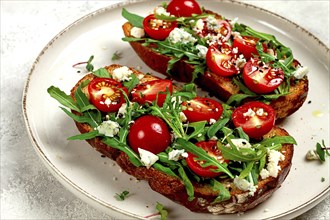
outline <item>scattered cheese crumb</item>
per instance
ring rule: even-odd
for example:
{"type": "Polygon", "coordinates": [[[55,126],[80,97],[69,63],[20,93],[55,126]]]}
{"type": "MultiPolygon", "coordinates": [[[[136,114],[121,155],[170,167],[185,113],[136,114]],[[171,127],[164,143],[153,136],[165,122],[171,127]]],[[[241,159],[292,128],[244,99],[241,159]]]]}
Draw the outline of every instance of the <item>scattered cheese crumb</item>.
{"type": "Polygon", "coordinates": [[[110,120],[106,120],[108,121],[103,121],[96,129],[98,130],[100,134],[104,134],[104,135],[109,137],[113,137],[118,134],[120,126],[118,123],[110,120]]]}
{"type": "Polygon", "coordinates": [[[169,151],[168,158],[170,160],[177,161],[181,158],[179,157],[185,157],[185,159],[188,155],[185,151],[184,149],[179,150],[176,149],[172,150],[170,153],[169,151]]]}
{"type": "Polygon", "coordinates": [[[139,148],[138,147],[138,151],[141,159],[142,164],[148,168],[149,169],[159,158],[158,156],[149,151],[139,148]]]}
{"type": "Polygon", "coordinates": [[[145,32],[144,29],[136,27],[133,27],[130,31],[130,35],[136,38],[141,38],[145,36],[145,32]]]}
{"type": "Polygon", "coordinates": [[[133,74],[133,71],[131,70],[126,66],[123,66],[113,70],[113,74],[112,75],[114,80],[121,82],[124,81],[129,81],[131,78],[131,74],[133,74]]]}

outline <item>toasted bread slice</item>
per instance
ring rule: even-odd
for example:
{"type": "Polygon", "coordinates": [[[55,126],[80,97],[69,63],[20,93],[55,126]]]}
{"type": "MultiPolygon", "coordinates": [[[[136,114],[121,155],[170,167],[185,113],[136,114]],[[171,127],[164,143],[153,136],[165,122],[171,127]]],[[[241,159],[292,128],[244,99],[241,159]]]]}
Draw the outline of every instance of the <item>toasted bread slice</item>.
{"type": "MultiPolygon", "coordinates": [[[[217,214],[243,212],[253,208],[266,200],[273,194],[275,190],[279,188],[289,172],[293,155],[294,149],[292,144],[284,144],[280,152],[285,156],[284,160],[279,162],[280,169],[276,178],[270,177],[259,181],[256,191],[252,196],[248,191],[243,191],[237,188],[230,178],[221,180],[221,182],[229,191],[231,196],[229,200],[214,204],[212,203],[218,195],[209,185],[193,182],[195,199],[189,201],[185,186],[182,180],[178,178],[170,176],[152,167],[148,168],[144,167],[137,167],[132,164],[125,153],[106,145],[97,137],[87,141],[91,146],[102,154],[114,160],[124,171],[140,180],[147,180],[152,190],[157,192],[195,212],[201,212],[217,214]]],[[[288,134],[283,128],[275,127],[262,138],[269,138],[275,136],[287,136],[288,134]]],[[[131,69],[143,82],[158,79],[149,75],[145,75],[137,70],[131,69]]],[[[74,97],[74,94],[80,84],[86,80],[91,80],[96,76],[89,74],[84,77],[75,85],[71,91],[71,96],[74,97]]],[[[82,134],[88,132],[92,129],[89,125],[76,122],[77,127],[82,134]]],[[[112,65],[106,68],[110,74],[120,65],[112,65]]],[[[87,88],[82,88],[84,92],[87,88]]],[[[80,114],[76,112],[74,114],[80,114]]]]}
{"type": "MultiPolygon", "coordinates": [[[[156,52],[152,49],[152,45],[147,47],[142,45],[143,41],[128,42],[136,53],[142,60],[148,66],[155,71],[174,78],[176,80],[186,82],[190,82],[192,79],[192,73],[194,69],[193,65],[186,63],[183,59],[175,63],[169,74],[167,72],[167,67],[168,63],[171,59],[171,57],[156,52]]],[[[306,77],[299,80],[291,80],[290,94],[281,97],[275,100],[271,101],[270,105],[275,109],[277,114],[276,119],[283,119],[297,111],[303,104],[307,97],[308,89],[308,78],[306,77]]],[[[223,77],[209,71],[207,71],[196,79],[196,83],[198,86],[214,95],[221,100],[226,101],[228,100],[230,96],[240,92],[238,86],[234,84],[231,77],[223,77]]],[[[131,30],[133,26],[127,21],[122,27],[125,36],[130,37],[131,30]]]]}

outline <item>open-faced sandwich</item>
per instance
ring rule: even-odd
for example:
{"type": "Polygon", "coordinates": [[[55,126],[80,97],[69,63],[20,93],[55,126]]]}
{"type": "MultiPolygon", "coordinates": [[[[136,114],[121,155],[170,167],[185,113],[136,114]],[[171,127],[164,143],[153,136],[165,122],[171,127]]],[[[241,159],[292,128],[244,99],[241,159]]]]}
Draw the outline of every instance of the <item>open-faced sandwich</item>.
{"type": "Polygon", "coordinates": [[[263,33],[243,24],[237,22],[237,19],[230,20],[212,11],[201,8],[195,0],[173,0],[156,7],[152,13],[145,17],[134,14],[123,9],[122,15],[129,21],[122,25],[125,36],[123,40],[128,41],[137,54],[149,67],[158,72],[172,77],[177,80],[187,82],[194,81],[199,86],[229,104],[237,105],[248,100],[256,100],[268,103],[276,110],[276,119],[282,119],[298,110],[306,99],[308,91],[308,80],[307,76],[308,68],[301,65],[294,57],[291,49],[280,42],[271,34],[263,33]]]}
{"type": "Polygon", "coordinates": [[[147,181],[152,189],[195,212],[206,212],[217,214],[243,212],[253,208],[269,198],[275,190],[279,188],[289,172],[294,149],[295,140],[283,129],[275,126],[275,111],[271,106],[259,101],[248,102],[236,108],[207,97],[197,96],[195,84],[187,84],[179,88],[170,80],[160,79],[125,66],[111,65],[88,74],[74,85],[69,95],[54,86],[48,87],[48,93],[63,105],[63,111],[74,120],[81,134],[68,138],[72,140],[87,140],[91,146],[104,155],[116,161],[121,168],[129,174],[139,179],[147,181]]]}

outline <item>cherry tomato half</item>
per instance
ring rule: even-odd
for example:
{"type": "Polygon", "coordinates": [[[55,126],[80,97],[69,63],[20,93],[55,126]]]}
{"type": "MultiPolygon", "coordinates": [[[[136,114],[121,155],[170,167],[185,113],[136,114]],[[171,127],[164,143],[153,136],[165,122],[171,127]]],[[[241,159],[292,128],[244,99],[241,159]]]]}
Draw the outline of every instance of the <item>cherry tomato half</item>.
{"type": "Polygon", "coordinates": [[[129,145],[134,151],[138,153],[138,148],[140,148],[151,152],[157,154],[165,150],[171,143],[171,137],[170,132],[165,122],[161,119],[155,116],[149,115],[144,115],[136,120],[131,126],[128,135],[128,139],[129,145]]]}
{"type": "Polygon", "coordinates": [[[220,48],[222,49],[218,50],[216,46],[210,46],[206,54],[206,63],[208,68],[214,73],[220,76],[225,76],[225,77],[234,75],[238,73],[238,69],[235,65],[235,55],[232,51],[232,49],[229,45],[225,44],[220,48]]]}
{"type": "Polygon", "coordinates": [[[168,4],[167,8],[167,12],[168,12],[172,15],[176,16],[177,17],[191,17],[193,13],[194,14],[202,14],[202,11],[198,3],[194,0],[173,0],[168,4]]]}
{"type": "Polygon", "coordinates": [[[109,78],[94,78],[88,85],[88,90],[90,98],[91,103],[99,110],[103,112],[114,112],[118,110],[125,101],[124,97],[122,93],[121,89],[128,93],[127,88],[122,85],[121,83],[109,78]]]}
{"type": "Polygon", "coordinates": [[[159,40],[165,40],[169,35],[172,30],[178,26],[176,21],[171,22],[169,21],[165,21],[157,19],[156,19],[154,14],[151,14],[146,17],[145,17],[143,21],[143,25],[144,29],[148,36],[154,39],[159,40]]]}
{"type": "Polygon", "coordinates": [[[258,94],[264,94],[272,92],[278,87],[280,86],[284,79],[284,73],[282,69],[273,68],[268,64],[266,64],[256,59],[250,59],[245,65],[243,71],[243,80],[246,86],[252,91],[258,94]]]}
{"type": "Polygon", "coordinates": [[[202,19],[203,25],[197,25],[202,27],[199,27],[199,29],[196,29],[196,34],[205,39],[207,44],[210,46],[213,45],[218,46],[216,45],[221,45],[226,42],[228,41],[228,40],[231,36],[232,31],[231,26],[228,21],[214,18],[215,19],[211,21],[212,25],[207,24],[211,22],[207,20],[210,18],[204,18],[202,19]]]}
{"type": "Polygon", "coordinates": [[[252,138],[259,138],[269,132],[273,127],[275,123],[275,110],[271,106],[259,101],[254,101],[242,105],[238,107],[233,111],[232,115],[232,119],[235,127],[241,127],[248,136],[252,138]]]}
{"type": "Polygon", "coordinates": [[[131,91],[132,101],[137,102],[142,105],[146,103],[151,103],[156,100],[158,93],[158,99],[157,104],[158,106],[162,106],[166,98],[166,94],[161,92],[166,92],[167,88],[169,91],[171,95],[172,93],[173,88],[172,81],[170,80],[161,79],[159,80],[155,80],[146,82],[138,85],[131,91]]]}
{"type": "Polygon", "coordinates": [[[247,60],[251,58],[252,56],[252,54],[258,55],[257,48],[256,50],[256,45],[259,40],[260,39],[255,37],[249,36],[236,36],[238,37],[234,37],[233,46],[233,48],[237,47],[239,52],[243,54],[246,59],[247,60]]]}
{"type": "Polygon", "coordinates": [[[181,103],[184,107],[183,106],[183,112],[187,118],[188,122],[206,121],[210,122],[211,119],[217,120],[221,117],[223,110],[221,103],[209,98],[208,98],[197,97],[189,101],[181,103]]]}
{"type": "MultiPolygon", "coordinates": [[[[188,153],[188,157],[186,159],[187,164],[190,169],[199,176],[202,177],[209,177],[209,178],[218,176],[222,173],[220,172],[213,172],[218,168],[215,166],[211,166],[203,167],[202,165],[204,161],[198,160],[197,161],[196,156],[191,153],[188,153]]],[[[208,140],[210,141],[202,141],[195,144],[196,146],[201,148],[205,150],[208,154],[216,159],[221,162],[225,162],[227,163],[230,161],[224,159],[222,156],[221,152],[217,146],[217,142],[212,140],[208,140]]]]}

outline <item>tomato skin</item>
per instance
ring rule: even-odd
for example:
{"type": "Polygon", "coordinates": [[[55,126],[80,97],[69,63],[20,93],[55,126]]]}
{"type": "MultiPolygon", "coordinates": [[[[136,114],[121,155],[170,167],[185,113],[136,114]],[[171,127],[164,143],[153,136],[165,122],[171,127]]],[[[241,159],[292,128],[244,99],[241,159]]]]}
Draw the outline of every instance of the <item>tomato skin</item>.
{"type": "Polygon", "coordinates": [[[164,23],[165,22],[164,20],[161,26],[162,27],[155,27],[151,25],[156,23],[153,22],[156,21],[163,21],[161,20],[156,19],[154,14],[151,14],[146,17],[145,17],[143,21],[143,25],[144,29],[148,36],[154,39],[159,40],[165,40],[169,35],[172,30],[178,26],[176,21],[171,22],[167,21],[164,23]]]}
{"type": "Polygon", "coordinates": [[[181,103],[185,108],[185,109],[181,111],[184,113],[187,118],[188,121],[190,122],[205,121],[210,122],[211,119],[217,120],[221,117],[223,110],[221,103],[209,98],[208,98],[197,97],[189,101],[181,103]]]}
{"type": "Polygon", "coordinates": [[[213,45],[217,46],[221,46],[222,45],[229,40],[231,36],[232,30],[231,26],[228,21],[220,19],[216,19],[216,24],[217,22],[216,28],[212,26],[207,25],[207,18],[203,19],[202,18],[204,25],[202,30],[196,30],[196,34],[200,36],[201,38],[205,38],[207,40],[206,42],[209,46],[213,45]]]}
{"type": "Polygon", "coordinates": [[[156,100],[158,93],[158,96],[157,105],[161,107],[163,104],[166,98],[166,94],[162,94],[159,92],[166,92],[166,89],[168,89],[170,93],[171,94],[172,94],[173,88],[173,84],[171,80],[159,79],[160,80],[147,81],[149,82],[142,83],[138,85],[131,91],[132,101],[137,102],[142,105],[146,103],[151,103],[156,100]]]}
{"type": "Polygon", "coordinates": [[[241,127],[246,134],[251,138],[259,138],[266,134],[274,127],[275,123],[275,110],[271,106],[259,101],[253,101],[244,104],[238,107],[233,111],[232,115],[232,119],[235,127],[241,127]],[[251,114],[247,113],[251,112],[251,114]],[[250,110],[254,111],[252,112],[250,110]],[[258,112],[259,109],[259,114],[258,112]]]}
{"type": "Polygon", "coordinates": [[[128,95],[128,91],[127,88],[122,85],[121,83],[109,78],[94,78],[88,85],[88,91],[90,98],[91,103],[99,110],[103,112],[114,112],[118,110],[125,101],[124,97],[120,89],[124,90],[128,95]]]}
{"type": "MultiPolygon", "coordinates": [[[[217,169],[217,167],[215,166],[202,167],[200,164],[204,162],[202,161],[198,161],[196,160],[196,156],[189,152],[188,151],[188,156],[186,159],[187,164],[190,169],[199,176],[202,177],[210,178],[218,176],[223,172],[217,172],[211,171],[217,169]]],[[[201,148],[203,149],[211,156],[222,162],[226,162],[226,163],[230,162],[228,160],[224,160],[222,157],[221,151],[218,149],[217,145],[217,141],[211,140],[207,141],[202,141],[195,144],[196,146],[201,148]]]]}
{"type": "Polygon", "coordinates": [[[233,43],[233,48],[237,47],[238,51],[243,54],[246,60],[250,59],[252,56],[252,54],[258,55],[258,52],[256,48],[256,45],[259,40],[258,38],[249,36],[237,36],[239,37],[235,37],[233,43]]]}
{"type": "Polygon", "coordinates": [[[171,137],[170,132],[167,125],[163,120],[158,117],[150,115],[144,115],[137,119],[131,126],[128,135],[128,141],[129,145],[134,151],[138,153],[138,148],[140,148],[151,152],[157,154],[165,150],[171,143],[171,137]]]}
{"type": "Polygon", "coordinates": [[[167,12],[168,12],[172,15],[176,16],[177,17],[191,17],[193,13],[194,14],[202,14],[202,11],[198,3],[194,0],[173,0],[168,4],[167,8],[167,12]]]}
{"type": "Polygon", "coordinates": [[[210,46],[206,54],[206,63],[208,68],[214,73],[220,76],[226,76],[224,77],[232,76],[239,73],[237,72],[239,71],[237,68],[234,64],[235,57],[233,53],[229,52],[231,51],[231,47],[229,46],[223,46],[222,51],[218,50],[215,46],[210,46]]]}
{"type": "Polygon", "coordinates": [[[278,88],[283,81],[284,79],[284,73],[282,69],[275,69],[269,66],[269,64],[262,64],[260,60],[254,59],[252,59],[246,63],[243,70],[243,80],[246,86],[252,91],[258,94],[264,94],[272,92],[277,88],[278,88]]]}

